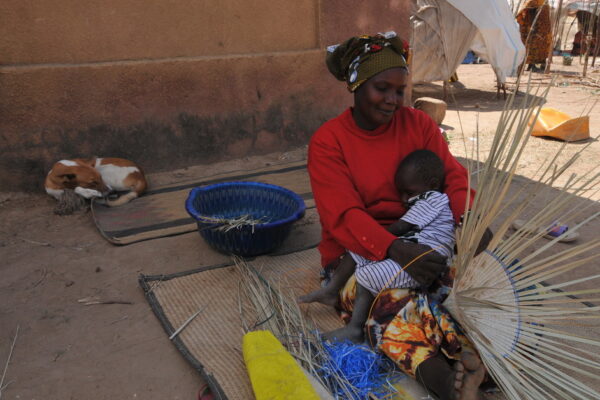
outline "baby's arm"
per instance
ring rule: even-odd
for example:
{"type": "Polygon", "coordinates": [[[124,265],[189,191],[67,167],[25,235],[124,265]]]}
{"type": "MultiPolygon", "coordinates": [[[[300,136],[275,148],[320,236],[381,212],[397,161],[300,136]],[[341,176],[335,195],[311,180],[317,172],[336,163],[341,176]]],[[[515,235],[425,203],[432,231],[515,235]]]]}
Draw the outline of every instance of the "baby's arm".
{"type": "Polygon", "coordinates": [[[387,229],[388,231],[396,236],[400,236],[405,234],[414,229],[416,225],[407,222],[401,219],[388,226],[387,229]]]}

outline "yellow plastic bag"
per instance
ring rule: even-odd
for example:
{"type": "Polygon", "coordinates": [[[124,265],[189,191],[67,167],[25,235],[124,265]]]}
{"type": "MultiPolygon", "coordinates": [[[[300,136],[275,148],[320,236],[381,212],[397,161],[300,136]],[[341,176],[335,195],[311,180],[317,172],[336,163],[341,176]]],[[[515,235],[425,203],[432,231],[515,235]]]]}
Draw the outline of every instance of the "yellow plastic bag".
{"type": "Polygon", "coordinates": [[[272,333],[268,331],[257,331],[247,333],[243,338],[243,355],[255,396],[257,400],[319,400],[320,398],[299,365],[272,333]]]}
{"type": "MultiPolygon", "coordinates": [[[[585,116],[574,118],[565,113],[550,107],[546,107],[541,109],[538,117],[535,121],[532,133],[533,136],[547,136],[566,141],[575,141],[584,140],[589,138],[589,116],[585,116]]],[[[530,126],[534,122],[535,116],[533,116],[529,122],[530,126]]]]}

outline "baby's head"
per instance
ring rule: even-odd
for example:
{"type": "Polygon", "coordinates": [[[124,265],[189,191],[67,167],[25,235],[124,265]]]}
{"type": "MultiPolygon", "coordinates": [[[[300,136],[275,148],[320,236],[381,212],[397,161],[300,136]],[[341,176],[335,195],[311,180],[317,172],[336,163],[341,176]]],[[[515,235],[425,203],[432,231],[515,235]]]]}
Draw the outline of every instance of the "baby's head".
{"type": "Polygon", "coordinates": [[[432,190],[439,191],[443,191],[444,177],[444,165],[442,161],[434,152],[427,150],[416,150],[405,157],[400,164],[395,175],[395,185],[401,197],[402,202],[406,205],[409,199],[413,197],[432,190]]]}

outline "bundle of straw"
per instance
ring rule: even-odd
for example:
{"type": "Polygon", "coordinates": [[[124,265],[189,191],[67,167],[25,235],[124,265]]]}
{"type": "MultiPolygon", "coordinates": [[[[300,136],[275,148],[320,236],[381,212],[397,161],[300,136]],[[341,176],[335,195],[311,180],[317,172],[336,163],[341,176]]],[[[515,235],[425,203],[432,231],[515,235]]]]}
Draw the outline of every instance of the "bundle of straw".
{"type": "Polygon", "coordinates": [[[582,207],[570,207],[576,196],[596,196],[600,187],[600,167],[579,176],[571,175],[550,201],[540,198],[544,188],[557,185],[557,181],[585,150],[587,145],[561,165],[556,164],[566,144],[540,168],[533,183],[526,185],[513,196],[509,196],[509,189],[530,135],[529,118],[539,113],[540,103],[546,96],[547,88],[538,96],[530,96],[530,86],[520,106],[516,107],[514,94],[506,103],[487,159],[479,170],[477,194],[457,236],[457,253],[454,263],[457,273],[453,289],[445,305],[477,348],[488,371],[509,399],[598,399],[600,383],[600,339],[583,335],[581,328],[592,327],[598,332],[598,325],[588,325],[600,317],[600,306],[586,306],[586,301],[598,301],[599,288],[577,290],[577,285],[600,278],[600,274],[573,280],[568,273],[598,258],[600,239],[596,236],[581,244],[556,251],[550,256],[547,251],[556,248],[561,236],[549,241],[541,237],[557,218],[583,221],[568,229],[571,233],[598,217],[600,212],[590,212],[595,203],[582,207]],[[475,250],[485,231],[501,214],[508,214],[500,223],[488,248],[492,249],[474,258],[475,250]],[[542,209],[536,212],[523,227],[513,232],[508,230],[513,222],[534,204],[543,204],[542,209]],[[595,389],[581,382],[579,376],[594,382],[595,389]],[[545,280],[561,278],[563,282],[547,285],[545,280]],[[577,327],[578,333],[570,332],[566,327],[577,327]]]}
{"type": "Polygon", "coordinates": [[[269,222],[267,217],[255,218],[248,214],[245,214],[240,216],[227,218],[211,216],[200,216],[199,220],[204,223],[211,224],[202,229],[213,229],[225,232],[235,229],[241,229],[245,227],[250,227],[253,233],[256,225],[269,222]]]}

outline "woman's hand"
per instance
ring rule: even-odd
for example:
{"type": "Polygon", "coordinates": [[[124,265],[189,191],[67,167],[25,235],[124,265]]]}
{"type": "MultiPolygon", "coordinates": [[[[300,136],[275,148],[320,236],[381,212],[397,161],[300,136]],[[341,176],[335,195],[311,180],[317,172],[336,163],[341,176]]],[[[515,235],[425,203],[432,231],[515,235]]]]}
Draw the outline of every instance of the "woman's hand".
{"type": "Polygon", "coordinates": [[[404,270],[417,282],[421,285],[427,287],[437,278],[446,267],[446,258],[434,251],[432,251],[416,260],[412,264],[408,265],[412,260],[431,249],[429,246],[403,241],[398,239],[393,241],[388,250],[387,256],[392,259],[405,268],[404,270]]]}

